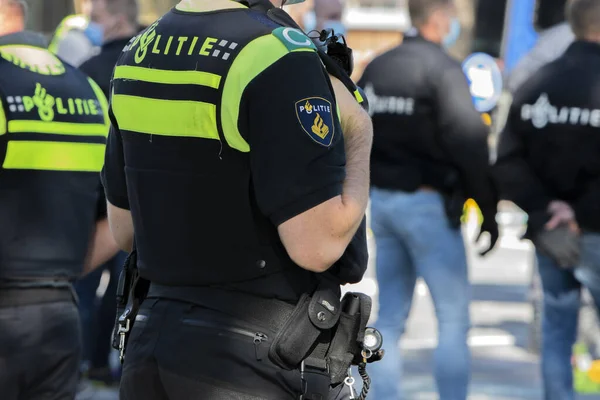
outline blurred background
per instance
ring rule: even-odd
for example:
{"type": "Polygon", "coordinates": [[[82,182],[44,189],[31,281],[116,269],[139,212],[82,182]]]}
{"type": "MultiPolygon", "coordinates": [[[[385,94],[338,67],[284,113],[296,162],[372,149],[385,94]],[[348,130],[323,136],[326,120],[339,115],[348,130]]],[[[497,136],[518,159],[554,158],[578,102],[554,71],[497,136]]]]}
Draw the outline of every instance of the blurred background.
{"type": "MultiPolygon", "coordinates": [[[[474,289],[474,300],[471,306],[473,325],[469,343],[472,348],[474,359],[471,393],[471,399],[541,399],[541,380],[538,368],[540,323],[540,296],[533,247],[529,241],[521,240],[528,216],[511,203],[503,203],[497,217],[502,227],[500,246],[486,259],[479,258],[472,246],[468,248],[470,274],[474,289]]],[[[484,52],[495,58],[507,82],[515,66],[535,44],[540,34],[564,20],[564,0],[456,0],[462,27],[460,39],[450,53],[461,61],[474,52],[484,52]]],[[[402,33],[411,26],[404,0],[308,0],[302,4],[288,7],[288,11],[305,30],[332,28],[337,32],[345,34],[348,43],[354,50],[356,68],[352,78],[358,80],[366,64],[377,55],[401,43],[402,33]]],[[[432,306],[425,284],[419,283],[408,329],[401,343],[406,355],[405,386],[410,399],[436,399],[434,382],[432,376],[432,354],[437,341],[432,306]]],[[[594,381],[580,366],[600,357],[600,332],[595,315],[589,304],[582,308],[580,338],[573,364],[576,371],[576,386],[582,397],[600,399],[600,381],[594,381]]],[[[28,29],[44,32],[51,39],[61,21],[67,16],[84,12],[86,0],[27,0],[30,10],[28,29]]],[[[148,25],[176,4],[177,0],[139,0],[140,7],[139,24],[148,25]]],[[[371,235],[371,264],[366,278],[360,283],[345,289],[362,291],[377,298],[377,285],[374,275],[374,260],[376,256],[371,235]]],[[[116,399],[116,389],[94,383],[82,389],[78,399],[116,399]]],[[[492,112],[492,141],[502,127],[504,114],[511,100],[509,91],[505,90],[499,104],[492,112]]],[[[475,209],[470,210],[462,231],[470,244],[478,229],[478,216],[475,209]]],[[[96,293],[100,298],[106,290],[108,277],[106,272],[96,293]]],[[[112,368],[117,369],[118,361],[113,357],[112,368]]]]}

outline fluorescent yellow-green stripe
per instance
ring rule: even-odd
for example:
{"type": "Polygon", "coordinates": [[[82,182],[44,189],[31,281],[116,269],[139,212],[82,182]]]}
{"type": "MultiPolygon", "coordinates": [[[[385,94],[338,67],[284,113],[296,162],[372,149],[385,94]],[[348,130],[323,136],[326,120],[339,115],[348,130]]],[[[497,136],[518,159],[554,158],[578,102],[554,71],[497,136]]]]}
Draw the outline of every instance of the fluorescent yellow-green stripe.
{"type": "Polygon", "coordinates": [[[76,123],[27,120],[13,120],[8,122],[8,131],[12,133],[27,132],[37,133],[58,134],[80,136],[99,136],[108,137],[108,130],[105,124],[76,123]]]}
{"type": "Polygon", "coordinates": [[[114,94],[112,98],[112,108],[120,129],[149,134],[178,137],[193,137],[209,139],[219,139],[216,121],[216,106],[213,104],[195,101],[163,100],[126,95],[114,94]]]}
{"type": "Polygon", "coordinates": [[[108,113],[109,106],[106,97],[101,89],[93,79],[89,78],[88,77],[88,81],[94,92],[100,104],[103,114],[104,118],[104,122],[106,126],[106,137],[108,134],[109,127],[110,125],[110,121],[108,113]]]}
{"type": "Polygon", "coordinates": [[[211,88],[218,89],[220,84],[221,76],[212,73],[201,71],[180,71],[164,70],[134,66],[116,66],[114,74],[114,79],[128,79],[161,84],[186,84],[206,86],[211,88]]]}
{"type": "Polygon", "coordinates": [[[7,150],[5,159],[3,165],[3,169],[20,169],[41,170],[66,171],[99,172],[103,166],[105,145],[101,144],[58,142],[28,141],[9,141],[7,145],[7,150]]]}
{"type": "Polygon", "coordinates": [[[354,95],[356,99],[359,103],[362,103],[364,100],[362,96],[358,90],[355,90],[354,93],[354,95]]]}
{"type": "MultiPolygon", "coordinates": [[[[255,39],[243,48],[232,64],[223,88],[221,114],[224,136],[229,146],[242,152],[250,152],[250,147],[239,132],[238,125],[239,111],[242,95],[248,84],[263,71],[290,52],[278,38],[270,34],[255,39]]],[[[300,48],[294,51],[315,51],[308,48],[300,48]]]]}
{"type": "Polygon", "coordinates": [[[2,105],[0,101],[0,135],[2,135],[6,134],[7,130],[7,122],[3,106],[2,105]]]}

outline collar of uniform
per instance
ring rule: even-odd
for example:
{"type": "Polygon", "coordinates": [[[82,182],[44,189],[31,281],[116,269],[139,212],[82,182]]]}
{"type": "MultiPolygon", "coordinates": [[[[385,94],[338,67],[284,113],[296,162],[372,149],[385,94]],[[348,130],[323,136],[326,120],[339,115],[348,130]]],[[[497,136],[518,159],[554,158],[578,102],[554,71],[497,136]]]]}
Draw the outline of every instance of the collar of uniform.
{"type": "Polygon", "coordinates": [[[175,10],[186,13],[199,13],[212,12],[226,9],[247,8],[246,4],[242,1],[228,0],[209,0],[211,1],[203,0],[188,0],[186,1],[182,1],[174,7],[175,10]]]}
{"type": "Polygon", "coordinates": [[[47,48],[48,43],[45,37],[41,34],[36,32],[28,31],[22,31],[2,36],[0,36],[0,46],[5,45],[26,45],[38,47],[47,48]]]}
{"type": "Polygon", "coordinates": [[[417,29],[413,27],[408,30],[408,31],[404,32],[403,39],[404,42],[422,42],[431,43],[437,45],[437,44],[426,39],[419,33],[417,29]]]}
{"type": "Polygon", "coordinates": [[[576,40],[567,48],[566,54],[600,55],[600,44],[598,43],[580,40],[576,40]]]}
{"type": "Polygon", "coordinates": [[[239,2],[244,5],[253,10],[263,12],[265,13],[272,9],[276,7],[268,0],[240,0],[239,2]]]}

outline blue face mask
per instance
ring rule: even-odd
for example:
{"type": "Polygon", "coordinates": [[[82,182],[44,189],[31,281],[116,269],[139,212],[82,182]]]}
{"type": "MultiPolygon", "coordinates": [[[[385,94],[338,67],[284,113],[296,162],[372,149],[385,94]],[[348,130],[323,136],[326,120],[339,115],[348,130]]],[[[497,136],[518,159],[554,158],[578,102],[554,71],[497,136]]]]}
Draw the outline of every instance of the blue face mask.
{"type": "Polygon", "coordinates": [[[458,39],[460,35],[461,31],[461,26],[459,21],[457,18],[453,18],[450,25],[450,30],[448,33],[443,39],[442,43],[445,48],[448,48],[454,45],[458,39]]]}
{"type": "Polygon", "coordinates": [[[104,34],[103,26],[97,23],[90,21],[87,27],[84,32],[86,36],[94,46],[101,46],[103,42],[103,38],[104,34]]]}

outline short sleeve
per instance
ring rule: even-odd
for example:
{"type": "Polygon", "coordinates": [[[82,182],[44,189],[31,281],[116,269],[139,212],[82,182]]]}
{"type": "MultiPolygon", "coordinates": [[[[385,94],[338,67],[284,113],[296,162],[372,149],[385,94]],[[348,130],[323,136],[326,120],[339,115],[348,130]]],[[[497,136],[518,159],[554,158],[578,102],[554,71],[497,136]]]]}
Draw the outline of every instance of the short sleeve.
{"type": "Polygon", "coordinates": [[[248,86],[243,95],[240,112],[250,146],[251,171],[256,199],[260,209],[276,226],[342,193],[342,187],[345,176],[345,155],[343,135],[337,114],[335,101],[329,79],[316,53],[309,51],[289,53],[258,75],[248,86]]]}
{"type": "Polygon", "coordinates": [[[111,109],[109,113],[111,121],[111,125],[107,142],[104,165],[101,174],[102,182],[107,200],[114,206],[124,209],[129,209],[129,202],[127,194],[127,188],[125,174],[125,165],[122,138],[115,121],[111,109]]]}
{"type": "Polygon", "coordinates": [[[107,209],[105,193],[103,186],[99,181],[97,190],[98,194],[96,212],[96,220],[98,221],[103,219],[107,217],[107,209]]]}

